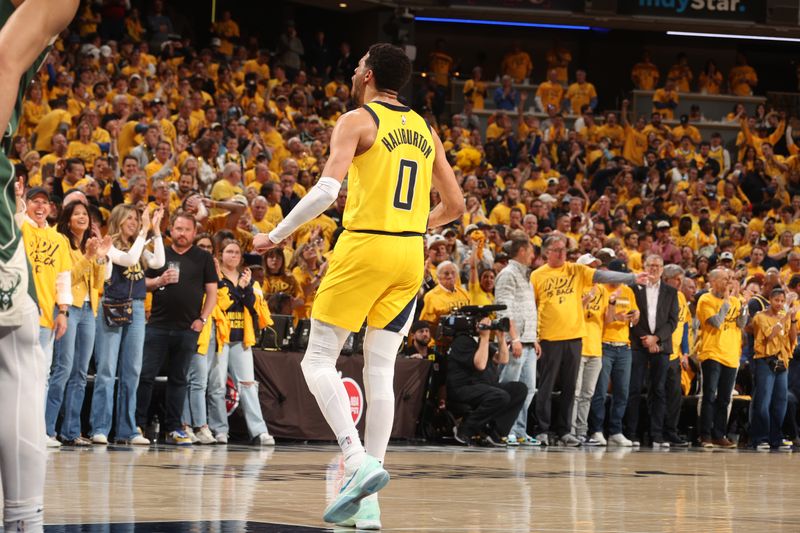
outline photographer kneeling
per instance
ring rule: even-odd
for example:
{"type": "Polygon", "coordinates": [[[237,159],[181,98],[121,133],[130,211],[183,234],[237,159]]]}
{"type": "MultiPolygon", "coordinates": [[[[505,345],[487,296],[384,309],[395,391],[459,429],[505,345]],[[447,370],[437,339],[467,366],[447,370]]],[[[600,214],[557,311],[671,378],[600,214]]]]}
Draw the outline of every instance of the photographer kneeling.
{"type": "MultiPolygon", "coordinates": [[[[502,446],[500,436],[508,434],[525,400],[527,392],[527,386],[520,382],[499,383],[499,366],[509,361],[509,351],[502,335],[497,335],[501,342],[496,350],[488,341],[495,331],[478,327],[477,337],[467,333],[462,333],[455,336],[448,354],[447,388],[448,392],[448,401],[469,405],[470,411],[454,430],[456,440],[463,444],[469,444],[476,437],[482,437],[481,442],[490,445],[502,446]]],[[[487,327],[493,324],[489,317],[480,320],[480,326],[487,327]]]]}

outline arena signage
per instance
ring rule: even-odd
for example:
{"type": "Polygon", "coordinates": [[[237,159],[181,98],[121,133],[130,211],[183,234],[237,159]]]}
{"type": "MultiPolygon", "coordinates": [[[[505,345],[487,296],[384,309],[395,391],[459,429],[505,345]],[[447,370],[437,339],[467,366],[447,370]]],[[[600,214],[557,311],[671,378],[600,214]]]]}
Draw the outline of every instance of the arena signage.
{"type": "Polygon", "coordinates": [[[450,5],[457,6],[476,6],[498,8],[513,8],[529,10],[549,10],[560,11],[581,12],[584,8],[585,0],[450,0],[450,5]]]}
{"type": "Polygon", "coordinates": [[[736,20],[758,22],[763,21],[765,13],[765,2],[761,0],[619,0],[619,12],[625,14],[648,15],[654,16],[727,20],[736,20]]]}

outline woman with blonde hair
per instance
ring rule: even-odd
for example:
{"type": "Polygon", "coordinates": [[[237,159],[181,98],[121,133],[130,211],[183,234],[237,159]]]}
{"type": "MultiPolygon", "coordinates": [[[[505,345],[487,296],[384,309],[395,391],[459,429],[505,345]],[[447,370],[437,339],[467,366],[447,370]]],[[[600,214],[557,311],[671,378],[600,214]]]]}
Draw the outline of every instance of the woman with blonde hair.
{"type": "Polygon", "coordinates": [[[117,304],[130,300],[132,313],[130,323],[122,325],[108,325],[103,312],[98,312],[95,345],[96,371],[90,420],[92,431],[92,442],[96,444],[107,444],[112,425],[112,419],[116,418],[115,436],[117,441],[137,445],[148,445],[149,441],[142,434],[135,421],[136,395],[142,364],[145,328],[145,317],[144,302],[146,291],[144,272],[146,268],[161,268],[166,260],[160,229],[163,208],[154,210],[151,221],[147,208],[141,215],[135,206],[128,204],[120,204],[113,209],[110,217],[108,234],[112,237],[113,244],[108,253],[109,260],[106,267],[103,303],[117,304]],[[145,250],[148,235],[152,227],[154,251],[145,250]],[[112,411],[115,403],[114,390],[117,374],[119,383],[116,399],[116,412],[112,411]]]}

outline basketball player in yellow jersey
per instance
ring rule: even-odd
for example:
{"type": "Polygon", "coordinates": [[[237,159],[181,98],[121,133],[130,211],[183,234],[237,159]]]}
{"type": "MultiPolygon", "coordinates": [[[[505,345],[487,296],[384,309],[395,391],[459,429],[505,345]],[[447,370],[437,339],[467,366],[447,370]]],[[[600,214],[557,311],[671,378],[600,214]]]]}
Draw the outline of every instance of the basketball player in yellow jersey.
{"type": "Polygon", "coordinates": [[[30,281],[30,269],[19,229],[15,221],[15,173],[7,155],[22,115],[22,100],[28,85],[46,59],[48,46],[73,18],[79,3],[75,0],[0,0],[0,474],[3,496],[3,519],[5,531],[36,533],[43,531],[43,499],[46,465],[44,406],[46,378],[45,356],[38,339],[39,310],[33,296],[33,285],[30,281]]]}
{"type": "Polygon", "coordinates": [[[274,230],[254,237],[254,249],[261,253],[281,242],[301,224],[323,212],[335,201],[342,181],[348,176],[348,195],[343,220],[344,232],[337,243],[327,273],[317,293],[312,310],[312,322],[308,348],[302,364],[304,376],[344,453],[346,482],[335,501],[326,509],[324,520],[365,529],[380,528],[377,496],[371,496],[388,482],[389,477],[382,465],[392,427],[394,410],[393,377],[395,357],[413,318],[416,294],[422,284],[424,264],[422,239],[428,227],[439,227],[463,215],[464,199],[437,135],[420,116],[397,100],[398,92],[410,78],[411,63],[402,49],[388,44],[374,44],[360,61],[352,79],[352,94],[363,106],[340,117],[333,131],[329,157],[319,181],[274,230]],[[366,317],[367,327],[364,345],[365,364],[364,375],[367,406],[364,449],[351,416],[348,397],[334,364],[350,332],[359,330],[366,317]],[[442,202],[430,210],[429,200],[431,185],[439,192],[442,202]]]}

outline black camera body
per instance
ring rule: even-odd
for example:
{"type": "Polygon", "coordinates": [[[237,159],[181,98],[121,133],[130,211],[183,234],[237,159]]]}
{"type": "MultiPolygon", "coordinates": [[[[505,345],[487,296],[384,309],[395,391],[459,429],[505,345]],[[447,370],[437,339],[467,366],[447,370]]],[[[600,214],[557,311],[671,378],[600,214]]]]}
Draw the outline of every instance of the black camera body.
{"type": "Polygon", "coordinates": [[[439,322],[437,331],[440,338],[454,338],[459,335],[465,335],[476,336],[480,330],[488,330],[506,332],[510,331],[510,320],[506,318],[492,320],[490,324],[486,325],[478,324],[482,319],[489,316],[496,311],[504,310],[508,307],[504,305],[497,305],[475,306],[463,306],[455,310],[450,314],[442,317],[439,322]]]}

